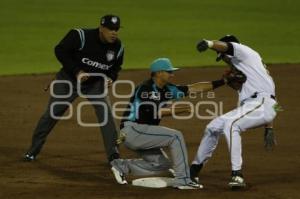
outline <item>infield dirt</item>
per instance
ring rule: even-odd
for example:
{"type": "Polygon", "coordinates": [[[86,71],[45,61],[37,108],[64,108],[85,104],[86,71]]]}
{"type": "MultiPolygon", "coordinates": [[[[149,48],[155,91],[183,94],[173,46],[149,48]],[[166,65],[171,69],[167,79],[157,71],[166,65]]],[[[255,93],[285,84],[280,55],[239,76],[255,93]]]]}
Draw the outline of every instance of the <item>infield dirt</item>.
{"type": "MultiPolygon", "coordinates": [[[[229,198],[234,199],[259,198],[294,199],[299,198],[300,176],[300,138],[298,122],[300,109],[299,105],[300,65],[273,65],[269,67],[276,84],[277,98],[284,109],[275,120],[275,132],[277,137],[278,145],[273,152],[265,152],[263,146],[263,128],[248,131],[242,134],[243,143],[244,175],[249,187],[242,191],[230,191],[227,186],[230,175],[230,167],[227,147],[223,137],[213,157],[208,163],[201,174],[201,182],[206,186],[204,190],[181,191],[170,188],[162,189],[151,189],[129,186],[121,186],[116,184],[106,160],[101,135],[98,128],[86,128],[78,126],[75,115],[69,120],[59,122],[48,138],[47,142],[37,161],[30,163],[21,162],[21,158],[30,143],[33,129],[44,110],[48,100],[49,93],[43,91],[44,86],[53,78],[53,74],[49,75],[6,76],[0,78],[1,103],[0,114],[0,199],[15,198],[107,198],[113,199],[118,198],[126,199],[133,198],[164,198],[168,199],[183,198],[229,198]]],[[[186,139],[190,160],[194,157],[205,127],[209,120],[200,120],[195,117],[189,120],[175,120],[171,118],[163,119],[161,124],[182,131],[186,139]]],[[[225,68],[211,67],[209,68],[186,68],[176,73],[175,82],[179,84],[218,79],[222,74],[225,68]]],[[[229,88],[224,87],[216,90],[214,101],[223,103],[225,112],[236,107],[237,96],[235,92],[229,88]]],[[[137,83],[148,77],[148,71],[142,70],[126,71],[121,73],[120,79],[129,79],[137,83]]],[[[96,118],[92,108],[87,106],[82,115],[85,121],[94,122],[96,118]]],[[[121,146],[122,157],[136,157],[133,153],[121,146]]],[[[128,93],[129,87],[121,86],[117,88],[120,93],[128,93]]],[[[206,100],[206,94],[190,101],[195,103],[201,100],[206,100]]],[[[204,107],[199,110],[203,115],[209,106],[204,107]]],[[[112,98],[112,103],[121,99],[112,98]]],[[[83,99],[78,99],[74,104],[74,106],[83,99]]]]}

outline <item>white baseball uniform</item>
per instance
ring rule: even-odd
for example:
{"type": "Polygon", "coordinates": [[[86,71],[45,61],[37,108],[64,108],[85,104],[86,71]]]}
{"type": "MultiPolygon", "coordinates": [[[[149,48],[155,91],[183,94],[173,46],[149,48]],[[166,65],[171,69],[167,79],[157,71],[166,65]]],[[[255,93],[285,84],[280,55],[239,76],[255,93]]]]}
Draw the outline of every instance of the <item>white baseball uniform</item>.
{"type": "Polygon", "coordinates": [[[212,120],[207,126],[196,156],[194,160],[193,164],[198,164],[205,163],[210,158],[218,143],[218,140],[221,134],[224,134],[228,145],[231,159],[232,171],[241,170],[242,166],[242,155],[241,138],[240,133],[248,129],[258,127],[271,122],[276,117],[276,111],[273,109],[276,102],[271,96],[275,96],[275,86],[271,76],[269,74],[259,54],[252,49],[242,44],[232,43],[233,47],[233,56],[229,56],[233,65],[246,75],[247,79],[238,93],[239,95],[239,102],[240,106],[233,110],[212,120]]]}

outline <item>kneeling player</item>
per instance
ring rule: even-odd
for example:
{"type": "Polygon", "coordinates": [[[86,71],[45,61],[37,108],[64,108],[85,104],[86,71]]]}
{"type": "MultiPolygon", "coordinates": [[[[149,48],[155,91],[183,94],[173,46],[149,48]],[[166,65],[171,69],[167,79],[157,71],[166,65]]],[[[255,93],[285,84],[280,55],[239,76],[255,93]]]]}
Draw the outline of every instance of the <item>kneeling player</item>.
{"type": "MultiPolygon", "coordinates": [[[[178,86],[170,83],[171,78],[174,76],[173,71],[178,70],[172,66],[170,60],[165,58],[161,58],[154,61],[151,66],[151,78],[142,83],[135,89],[135,93],[131,98],[129,111],[124,113],[124,118],[121,122],[121,131],[125,138],[124,144],[128,148],[139,153],[142,159],[117,159],[112,162],[112,170],[118,183],[123,184],[128,184],[124,176],[129,174],[140,175],[152,175],[167,171],[173,166],[175,173],[175,177],[173,187],[181,189],[196,189],[201,186],[191,180],[186,146],[183,135],[180,131],[165,127],[159,125],[160,121],[159,112],[164,116],[171,115],[173,109],[169,108],[164,108],[164,104],[170,100],[178,99],[186,95],[190,92],[198,92],[211,90],[224,84],[224,80],[219,80],[211,82],[201,82],[186,86],[178,86]],[[162,150],[165,146],[170,149],[172,160],[168,159],[162,150]]],[[[190,111],[190,107],[176,107],[175,113],[190,111]]]]}

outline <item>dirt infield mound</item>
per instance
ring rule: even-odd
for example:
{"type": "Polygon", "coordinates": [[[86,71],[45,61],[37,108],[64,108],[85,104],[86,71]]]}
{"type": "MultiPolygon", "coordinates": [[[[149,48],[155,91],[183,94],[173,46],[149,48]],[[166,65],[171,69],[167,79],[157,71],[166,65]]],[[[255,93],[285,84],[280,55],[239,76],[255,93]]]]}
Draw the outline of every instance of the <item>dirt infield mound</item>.
{"type": "MultiPolygon", "coordinates": [[[[32,131],[45,108],[49,94],[43,91],[43,87],[52,79],[53,75],[14,76],[0,77],[1,104],[0,117],[0,198],[74,198],[120,198],[124,199],[135,198],[232,198],[252,198],[299,198],[300,176],[300,146],[300,137],[297,119],[300,111],[298,103],[300,97],[299,84],[300,65],[274,65],[269,67],[277,86],[277,96],[285,111],[279,114],[275,122],[275,127],[278,143],[277,148],[271,153],[265,152],[263,148],[263,129],[252,130],[243,134],[244,175],[249,185],[248,189],[238,192],[233,192],[228,189],[227,184],[230,174],[230,166],[227,149],[223,138],[211,161],[204,168],[200,181],[205,185],[205,190],[189,191],[181,191],[170,189],[149,189],[116,185],[106,161],[101,137],[98,128],[83,128],[78,125],[74,116],[69,120],[59,122],[53,131],[37,161],[33,163],[25,163],[21,161],[21,157],[30,143],[32,131]]],[[[162,125],[178,129],[184,133],[188,148],[190,160],[194,157],[204,129],[209,120],[200,120],[195,118],[184,121],[179,121],[169,118],[163,120],[162,125]]],[[[224,68],[194,68],[192,69],[184,69],[178,72],[175,79],[176,83],[188,83],[216,79],[223,73],[224,68]]],[[[225,112],[235,107],[237,96],[232,90],[224,87],[216,91],[215,101],[223,103],[225,112]]],[[[120,79],[130,79],[137,83],[149,75],[147,71],[123,71],[120,79]]],[[[92,109],[86,109],[83,117],[88,121],[95,121],[95,115],[92,109]]],[[[131,157],[135,156],[121,146],[122,156],[131,157]]],[[[127,93],[129,88],[120,86],[120,93],[127,93]]],[[[199,96],[192,100],[193,104],[207,96],[199,96]]],[[[206,109],[201,109],[204,114],[206,109]]],[[[113,97],[112,101],[118,100],[113,97]]]]}

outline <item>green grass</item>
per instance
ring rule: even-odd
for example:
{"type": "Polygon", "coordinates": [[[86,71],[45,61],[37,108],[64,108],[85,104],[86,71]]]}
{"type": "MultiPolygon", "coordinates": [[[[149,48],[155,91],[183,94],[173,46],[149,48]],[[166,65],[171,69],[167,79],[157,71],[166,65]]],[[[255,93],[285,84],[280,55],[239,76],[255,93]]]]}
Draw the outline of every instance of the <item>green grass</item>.
{"type": "Polygon", "coordinates": [[[79,27],[97,27],[100,16],[109,13],[115,13],[121,16],[124,28],[120,31],[120,35],[126,47],[125,63],[123,68],[146,68],[155,57],[171,57],[175,66],[194,66],[215,64],[214,60],[215,54],[210,52],[201,55],[196,52],[195,47],[196,42],[202,38],[215,39],[228,33],[232,33],[240,37],[242,41],[260,52],[266,62],[277,63],[300,63],[300,42],[299,37],[300,27],[299,0],[225,0],[151,0],[147,1],[137,0],[44,0],[1,0],[0,5],[0,74],[40,73],[56,71],[60,66],[53,55],[53,49],[56,44],[70,28],[79,27]]]}

